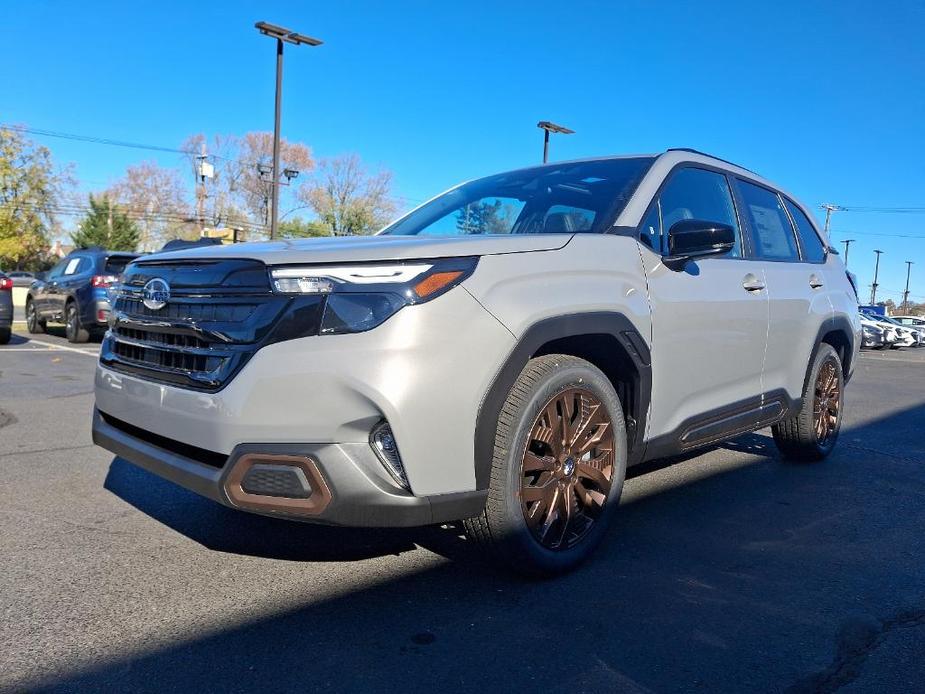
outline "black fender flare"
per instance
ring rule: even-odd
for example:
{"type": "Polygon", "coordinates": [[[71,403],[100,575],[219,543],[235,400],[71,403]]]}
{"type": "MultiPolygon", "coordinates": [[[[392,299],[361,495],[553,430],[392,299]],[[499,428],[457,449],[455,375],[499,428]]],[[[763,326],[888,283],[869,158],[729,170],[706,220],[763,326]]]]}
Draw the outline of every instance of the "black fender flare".
{"type": "Polygon", "coordinates": [[[544,344],[554,340],[582,335],[600,334],[614,336],[631,360],[637,372],[634,379],[634,403],[623,403],[624,408],[634,417],[636,424],[633,439],[630,443],[630,464],[643,456],[645,425],[651,394],[651,359],[648,345],[628,317],[618,312],[601,311],[559,315],[541,320],[531,326],[524,332],[499,370],[483,398],[477,416],[474,441],[476,489],[483,490],[489,486],[497,421],[502,407],[515,382],[530,359],[544,344]]]}
{"type": "Polygon", "coordinates": [[[824,337],[828,334],[835,332],[842,334],[848,346],[847,352],[842,365],[845,382],[849,381],[853,365],[852,361],[856,347],[854,331],[849,319],[843,315],[834,315],[821,324],[816,336],[811,354],[807,364],[804,379],[803,390],[800,395],[806,390],[811,374],[811,370],[824,337]]]}

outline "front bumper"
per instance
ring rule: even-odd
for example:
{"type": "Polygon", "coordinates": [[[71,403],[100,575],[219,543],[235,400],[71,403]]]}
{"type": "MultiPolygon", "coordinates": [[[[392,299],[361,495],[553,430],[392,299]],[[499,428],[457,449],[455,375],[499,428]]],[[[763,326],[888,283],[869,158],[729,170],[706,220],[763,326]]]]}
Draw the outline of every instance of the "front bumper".
{"type": "Polygon", "coordinates": [[[96,405],[99,411],[138,429],[139,436],[116,435],[104,420],[94,425],[101,446],[204,495],[232,506],[216,472],[185,456],[176,465],[170,446],[147,447],[158,437],[182,446],[199,448],[218,458],[221,469],[233,467],[243,452],[311,456],[335,490],[333,503],[314,519],[339,524],[414,525],[461,517],[454,498],[485,500],[483,492],[475,492],[475,425],[481,400],[514,344],[514,336],[460,287],[430,302],[403,309],[376,329],[363,333],[306,337],[272,344],[260,349],[225,387],[211,394],[154,382],[99,366],[96,375],[96,405]],[[391,426],[410,489],[401,488],[374,454],[369,439],[371,431],[384,419],[391,426]],[[454,509],[436,513],[435,507],[454,509]],[[417,509],[408,515],[400,509],[417,509]]]}
{"type": "Polygon", "coordinates": [[[420,526],[457,520],[477,515],[484,507],[487,490],[425,496],[414,496],[370,474],[376,463],[368,446],[344,444],[244,444],[237,446],[222,464],[210,464],[133,435],[131,426],[109,417],[94,409],[92,427],[93,442],[136,465],[202,496],[229,507],[259,514],[296,520],[355,527],[397,527],[420,526]],[[310,495],[305,500],[249,493],[242,487],[243,469],[260,463],[289,465],[309,470],[310,495]]]}

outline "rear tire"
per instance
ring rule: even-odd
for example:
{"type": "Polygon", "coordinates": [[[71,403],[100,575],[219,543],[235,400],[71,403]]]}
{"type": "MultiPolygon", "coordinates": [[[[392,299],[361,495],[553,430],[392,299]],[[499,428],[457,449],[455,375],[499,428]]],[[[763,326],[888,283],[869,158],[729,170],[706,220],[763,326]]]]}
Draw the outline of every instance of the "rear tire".
{"type": "Polygon", "coordinates": [[[76,301],[71,301],[66,305],[65,312],[65,331],[67,340],[72,343],[86,343],[89,339],[89,332],[81,326],[81,324],[78,307],[76,301]]]}
{"type": "Polygon", "coordinates": [[[569,355],[548,355],[532,359],[520,374],[500,412],[496,432],[488,499],[483,513],[464,522],[468,537],[483,548],[494,561],[515,571],[532,576],[549,576],[569,571],[586,559],[600,542],[618,506],[626,471],[626,433],[621,403],[608,377],[587,361],[569,355]]]}
{"type": "Polygon", "coordinates": [[[8,344],[11,338],[12,333],[11,328],[0,328],[0,345],[8,344]]]}
{"type": "Polygon", "coordinates": [[[46,332],[46,321],[39,318],[33,300],[28,300],[26,304],[26,315],[27,329],[30,334],[41,334],[46,332]]]}
{"type": "Polygon", "coordinates": [[[844,378],[841,360],[837,352],[832,346],[823,343],[816,353],[811,371],[804,390],[801,411],[796,415],[772,427],[773,437],[778,448],[786,459],[802,462],[814,462],[826,458],[834,448],[839,434],[842,419],[844,392],[844,378]]]}

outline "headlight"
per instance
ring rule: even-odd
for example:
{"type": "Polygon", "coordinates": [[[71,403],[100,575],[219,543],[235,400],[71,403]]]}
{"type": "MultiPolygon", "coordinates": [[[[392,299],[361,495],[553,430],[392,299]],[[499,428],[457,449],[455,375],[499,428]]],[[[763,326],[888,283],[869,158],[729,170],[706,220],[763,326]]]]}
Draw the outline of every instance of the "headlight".
{"type": "Polygon", "coordinates": [[[477,259],[468,257],[436,260],[346,265],[305,265],[272,268],[270,272],[272,287],[276,293],[290,295],[321,295],[326,298],[320,331],[323,335],[365,331],[374,328],[405,306],[430,301],[456,286],[470,275],[476,267],[477,259]]]}

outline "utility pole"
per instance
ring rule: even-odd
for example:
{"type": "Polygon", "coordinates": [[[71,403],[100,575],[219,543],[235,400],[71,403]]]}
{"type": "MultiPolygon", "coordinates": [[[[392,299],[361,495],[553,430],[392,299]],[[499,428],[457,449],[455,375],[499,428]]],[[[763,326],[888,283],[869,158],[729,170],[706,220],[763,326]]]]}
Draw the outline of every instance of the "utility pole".
{"type": "Polygon", "coordinates": [[[323,44],[321,40],[306,36],[282,27],[261,21],[254,25],[261,34],[277,39],[276,60],[276,77],[275,108],[272,175],[271,186],[270,239],[274,239],[277,235],[279,196],[281,99],[282,91],[283,42],[299,45],[317,46],[323,44]]]}
{"type": "Polygon", "coordinates": [[[824,203],[820,207],[826,210],[825,222],[824,227],[824,232],[828,241],[829,235],[830,221],[831,213],[835,211],[839,211],[843,209],[842,207],[836,204],[824,203]]]}
{"type": "Polygon", "coordinates": [[[848,260],[849,247],[850,243],[854,242],[854,239],[843,240],[844,246],[845,244],[844,263],[847,270],[848,260]]]}
{"type": "Polygon", "coordinates": [[[872,306],[876,304],[876,294],[878,286],[878,279],[879,265],[880,255],[884,252],[881,250],[875,250],[876,257],[875,272],[874,279],[872,285],[872,289],[870,303],[872,306]]]}
{"type": "Polygon", "coordinates": [[[907,276],[905,288],[903,296],[903,314],[907,314],[908,310],[909,284],[910,282],[911,266],[915,262],[906,260],[907,268],[907,276]]]}
{"type": "Polygon", "coordinates": [[[548,162],[549,139],[550,133],[570,134],[574,134],[575,131],[560,125],[547,121],[540,121],[536,126],[544,131],[544,137],[543,160],[544,164],[548,162]]]}
{"type": "Polygon", "coordinates": [[[214,166],[207,161],[206,143],[202,142],[200,154],[196,156],[196,178],[197,218],[201,234],[205,227],[205,200],[207,196],[205,180],[214,176],[214,166]]]}

